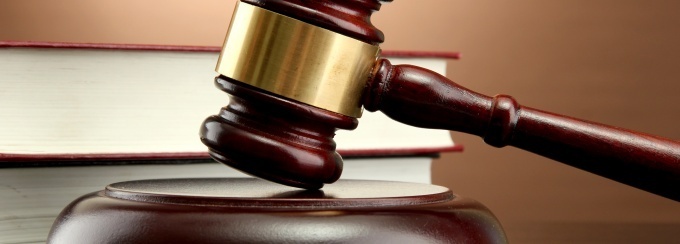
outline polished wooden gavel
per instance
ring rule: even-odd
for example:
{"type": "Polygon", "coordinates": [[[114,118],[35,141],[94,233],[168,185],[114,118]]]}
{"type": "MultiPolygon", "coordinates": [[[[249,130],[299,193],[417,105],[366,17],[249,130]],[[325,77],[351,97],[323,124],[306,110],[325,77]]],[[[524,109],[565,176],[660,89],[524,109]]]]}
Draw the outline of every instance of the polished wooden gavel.
{"type": "Polygon", "coordinates": [[[486,143],[496,147],[514,146],[611,179],[675,200],[680,202],[680,142],[520,106],[512,97],[505,95],[490,97],[469,90],[434,72],[410,65],[391,65],[386,59],[377,59],[379,52],[378,44],[383,41],[382,32],[372,26],[369,19],[372,12],[379,10],[382,1],[372,0],[319,1],[287,0],[242,0],[235,12],[217,68],[216,86],[232,95],[229,105],[221,110],[220,114],[207,118],[201,129],[201,139],[210,149],[210,155],[216,160],[249,174],[283,184],[310,189],[317,189],[338,179],[342,171],[342,158],[336,153],[333,138],[335,129],[355,129],[363,106],[370,111],[381,111],[394,120],[414,126],[459,131],[483,137],[486,143]]]}

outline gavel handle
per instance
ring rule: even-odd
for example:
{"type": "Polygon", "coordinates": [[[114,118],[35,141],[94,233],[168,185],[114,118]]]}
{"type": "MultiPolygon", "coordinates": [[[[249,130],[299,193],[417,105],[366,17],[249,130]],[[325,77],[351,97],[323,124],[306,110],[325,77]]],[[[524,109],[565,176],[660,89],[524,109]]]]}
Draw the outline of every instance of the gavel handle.
{"type": "Polygon", "coordinates": [[[559,115],[519,105],[512,97],[505,95],[490,97],[469,90],[432,71],[409,65],[391,65],[389,61],[382,59],[377,64],[365,93],[363,102],[367,110],[372,111],[380,110],[388,116],[400,122],[419,127],[452,130],[473,134],[483,137],[485,142],[496,147],[511,145],[631,186],[675,200],[680,202],[680,142],[650,135],[559,115]]]}

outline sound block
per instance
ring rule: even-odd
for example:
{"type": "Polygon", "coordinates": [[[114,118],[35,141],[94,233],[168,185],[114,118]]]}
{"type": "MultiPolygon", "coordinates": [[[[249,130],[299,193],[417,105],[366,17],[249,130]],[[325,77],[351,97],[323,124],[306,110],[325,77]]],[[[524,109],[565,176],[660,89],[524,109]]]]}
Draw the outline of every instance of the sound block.
{"type": "Polygon", "coordinates": [[[272,183],[254,178],[207,178],[203,179],[167,179],[132,181],[111,184],[101,191],[88,194],[77,199],[64,209],[53,225],[47,243],[296,243],[507,243],[506,238],[498,221],[488,209],[476,201],[455,195],[447,188],[433,185],[412,183],[360,180],[341,180],[320,190],[302,190],[272,183]]]}

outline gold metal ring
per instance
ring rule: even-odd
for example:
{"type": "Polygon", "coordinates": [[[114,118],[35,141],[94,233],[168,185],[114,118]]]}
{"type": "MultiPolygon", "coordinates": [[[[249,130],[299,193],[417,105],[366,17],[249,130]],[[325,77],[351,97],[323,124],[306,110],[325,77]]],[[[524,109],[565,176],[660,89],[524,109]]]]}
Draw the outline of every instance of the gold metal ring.
{"type": "Polygon", "coordinates": [[[324,109],[353,117],[360,117],[362,111],[360,99],[371,70],[380,51],[379,47],[273,12],[245,3],[238,3],[216,68],[218,73],[239,81],[291,99],[324,109]]]}

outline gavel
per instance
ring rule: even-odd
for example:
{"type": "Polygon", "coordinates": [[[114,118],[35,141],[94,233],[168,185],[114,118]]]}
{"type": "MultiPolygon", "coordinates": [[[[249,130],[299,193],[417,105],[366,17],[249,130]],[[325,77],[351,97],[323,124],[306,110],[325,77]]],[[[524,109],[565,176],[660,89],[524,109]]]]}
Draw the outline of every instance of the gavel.
{"type": "Polygon", "coordinates": [[[372,112],[381,111],[394,120],[417,127],[452,130],[481,136],[487,144],[496,147],[513,146],[637,188],[675,200],[680,202],[680,142],[656,136],[577,119],[519,105],[512,97],[506,95],[486,96],[467,89],[432,71],[409,65],[393,65],[387,60],[379,58],[379,45],[384,39],[383,33],[371,24],[370,17],[386,1],[370,0],[241,0],[237,5],[216,70],[220,75],[215,78],[216,87],[232,95],[229,104],[201,124],[200,137],[215,160],[248,174],[282,184],[307,189],[318,189],[339,179],[343,165],[342,157],[335,151],[334,132],[338,129],[355,129],[363,108],[372,112]]]}

